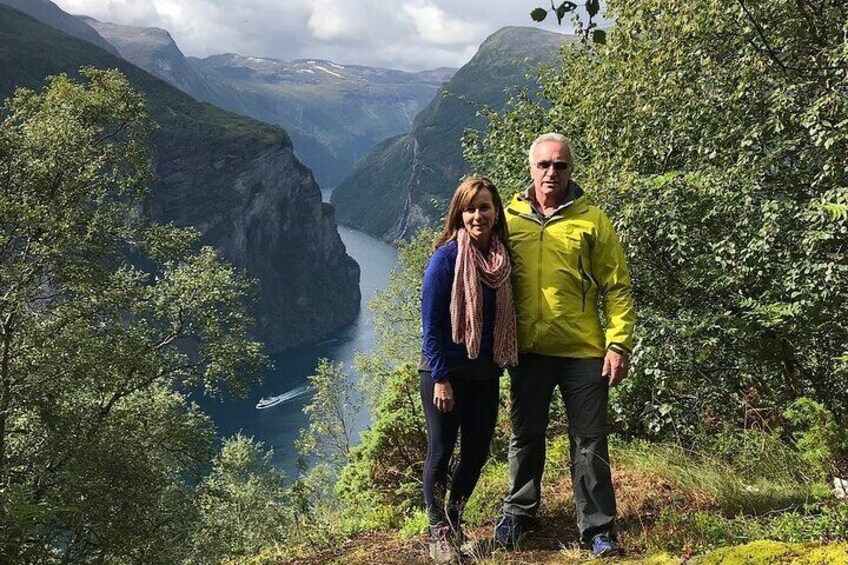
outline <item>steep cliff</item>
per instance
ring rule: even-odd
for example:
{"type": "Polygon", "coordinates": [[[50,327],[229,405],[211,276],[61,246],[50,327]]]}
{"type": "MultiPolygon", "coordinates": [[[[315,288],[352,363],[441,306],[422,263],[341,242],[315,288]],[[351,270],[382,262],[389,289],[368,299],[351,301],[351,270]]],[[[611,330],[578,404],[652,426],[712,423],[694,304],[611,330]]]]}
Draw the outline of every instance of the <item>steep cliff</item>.
{"type": "Polygon", "coordinates": [[[262,149],[242,162],[236,154],[216,155],[201,174],[192,152],[182,153],[176,145],[183,145],[179,142],[171,149],[177,158],[158,165],[163,181],[158,183],[151,200],[155,217],[171,219],[182,225],[192,225],[202,229],[205,241],[213,245],[235,265],[257,279],[257,289],[260,302],[254,312],[262,338],[274,351],[327,334],[352,320],[358,311],[359,297],[359,266],[346,254],[336,226],[332,206],[321,202],[321,195],[310,171],[295,158],[290,142],[262,149]],[[197,190],[174,190],[173,179],[192,177],[197,190]],[[214,176],[222,177],[214,194],[208,189],[214,176]]]}
{"type": "Polygon", "coordinates": [[[346,253],[336,230],[331,207],[321,203],[320,191],[309,170],[295,158],[290,140],[283,130],[203,104],[136,67],[92,45],[59,32],[15,10],[0,5],[0,98],[7,98],[16,86],[39,88],[45,76],[65,72],[73,76],[82,65],[120,69],[148,100],[150,114],[159,127],[154,136],[156,182],[149,199],[149,209],[159,221],[196,226],[203,233],[203,241],[218,248],[223,256],[258,281],[258,298],[254,310],[259,324],[257,334],[274,351],[319,338],[352,321],[359,307],[358,266],[346,253]]]}
{"type": "Polygon", "coordinates": [[[356,165],[353,171],[333,192],[332,201],[338,211],[339,222],[391,241],[407,238],[442,215],[447,201],[461,178],[470,170],[462,155],[462,136],[465,128],[482,128],[486,124],[476,113],[483,105],[500,109],[510,96],[510,88],[532,85],[525,76],[539,63],[551,63],[563,43],[577,41],[577,37],[548,32],[532,28],[506,27],[492,34],[483,42],[471,61],[462,67],[443,88],[447,95],[438,95],[416,116],[410,132],[383,142],[363,157],[356,165]]]}

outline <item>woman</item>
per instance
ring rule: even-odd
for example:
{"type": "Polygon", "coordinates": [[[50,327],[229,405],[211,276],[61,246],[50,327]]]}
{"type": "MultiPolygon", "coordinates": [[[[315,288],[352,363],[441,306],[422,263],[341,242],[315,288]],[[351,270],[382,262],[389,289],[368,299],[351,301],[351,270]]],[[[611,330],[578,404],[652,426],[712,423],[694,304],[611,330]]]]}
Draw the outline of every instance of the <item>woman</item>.
{"type": "Polygon", "coordinates": [[[443,230],[433,245],[433,252],[424,275],[422,298],[423,341],[420,374],[420,387],[427,428],[428,448],[423,477],[424,494],[430,526],[430,554],[439,563],[449,562],[453,557],[452,541],[463,541],[460,522],[463,509],[475,486],[487,457],[497,418],[499,383],[502,368],[517,364],[515,321],[510,280],[511,264],[506,246],[507,230],[502,203],[494,184],[486,177],[470,177],[458,186],[451,201],[443,230]],[[460,458],[451,477],[448,507],[444,507],[450,457],[461,431],[460,458]]]}

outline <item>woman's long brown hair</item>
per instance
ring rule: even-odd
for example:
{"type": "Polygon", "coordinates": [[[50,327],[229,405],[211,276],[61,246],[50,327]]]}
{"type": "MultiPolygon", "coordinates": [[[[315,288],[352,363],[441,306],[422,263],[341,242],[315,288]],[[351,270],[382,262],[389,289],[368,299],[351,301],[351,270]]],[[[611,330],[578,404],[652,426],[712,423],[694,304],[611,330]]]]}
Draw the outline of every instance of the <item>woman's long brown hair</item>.
{"type": "Polygon", "coordinates": [[[496,220],[493,226],[493,231],[504,245],[508,245],[508,233],[502,201],[494,184],[491,180],[483,176],[471,176],[464,179],[456,189],[449,205],[445,220],[444,228],[441,233],[435,240],[431,248],[432,251],[456,238],[458,230],[463,228],[462,214],[480,190],[486,189],[490,191],[497,215],[496,220]]]}

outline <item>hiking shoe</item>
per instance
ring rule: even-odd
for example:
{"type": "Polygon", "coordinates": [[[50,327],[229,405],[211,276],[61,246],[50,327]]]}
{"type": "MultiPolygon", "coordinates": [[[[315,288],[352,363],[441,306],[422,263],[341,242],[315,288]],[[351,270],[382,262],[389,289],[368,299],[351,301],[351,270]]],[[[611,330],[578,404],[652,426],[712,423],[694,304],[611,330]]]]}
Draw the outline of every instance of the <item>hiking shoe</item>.
{"type": "Polygon", "coordinates": [[[507,514],[503,514],[496,526],[494,536],[497,543],[507,549],[512,549],[516,547],[521,539],[526,533],[525,520],[518,516],[514,516],[507,514]]]}
{"type": "Polygon", "coordinates": [[[451,531],[450,526],[443,524],[434,526],[430,526],[429,547],[429,553],[434,562],[440,564],[446,564],[451,563],[454,559],[454,549],[450,539],[451,535],[451,531]]]}
{"type": "Polygon", "coordinates": [[[598,534],[593,537],[591,543],[591,549],[594,556],[599,557],[608,556],[617,553],[618,549],[616,541],[609,534],[601,533],[603,534],[598,534]]]}

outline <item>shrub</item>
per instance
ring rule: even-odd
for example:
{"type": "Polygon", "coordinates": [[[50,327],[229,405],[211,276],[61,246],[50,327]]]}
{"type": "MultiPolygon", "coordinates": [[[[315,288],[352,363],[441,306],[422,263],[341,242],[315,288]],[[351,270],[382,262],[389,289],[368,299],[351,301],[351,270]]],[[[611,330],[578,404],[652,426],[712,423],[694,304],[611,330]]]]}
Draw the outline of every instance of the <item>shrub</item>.
{"type": "MultiPolygon", "coordinates": [[[[361,443],[352,450],[352,462],[343,468],[335,490],[347,510],[355,515],[364,511],[370,512],[384,505],[392,508],[401,515],[422,504],[420,484],[427,447],[425,426],[418,383],[419,377],[417,370],[412,365],[405,365],[396,369],[386,378],[379,403],[374,409],[371,427],[363,433],[361,443]]],[[[382,512],[377,512],[381,517],[386,515],[382,512]]]]}
{"type": "Polygon", "coordinates": [[[833,476],[842,477],[848,470],[848,433],[845,428],[837,423],[833,413],[821,404],[808,398],[800,398],[784,411],[784,416],[792,427],[792,435],[801,458],[809,465],[811,473],[826,481],[833,476]]]}
{"type": "Polygon", "coordinates": [[[283,474],[272,466],[273,453],[265,450],[260,442],[238,435],[226,440],[218,456],[214,459],[212,471],[199,485],[197,498],[199,521],[192,540],[193,552],[190,562],[200,564],[214,564],[234,556],[250,556],[262,549],[285,541],[291,517],[290,510],[287,506],[289,494],[285,487],[283,474]]]}
{"type": "Polygon", "coordinates": [[[472,525],[480,525],[493,522],[500,516],[503,501],[508,489],[508,465],[502,461],[490,460],[483,469],[481,476],[473,494],[467,503],[464,515],[465,521],[472,525]]]}

